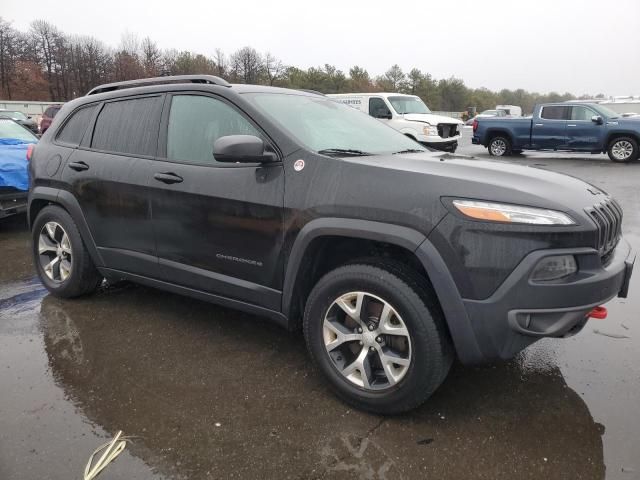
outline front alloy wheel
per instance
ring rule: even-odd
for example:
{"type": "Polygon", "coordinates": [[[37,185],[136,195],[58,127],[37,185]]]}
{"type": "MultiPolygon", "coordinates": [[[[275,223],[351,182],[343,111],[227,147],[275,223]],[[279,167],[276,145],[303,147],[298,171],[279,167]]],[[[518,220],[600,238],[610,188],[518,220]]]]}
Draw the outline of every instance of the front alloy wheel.
{"type": "Polygon", "coordinates": [[[51,221],[44,224],[40,231],[38,245],[39,262],[46,276],[55,283],[65,282],[71,273],[73,260],[71,244],[67,233],[59,223],[51,221]]]}
{"type": "Polygon", "coordinates": [[[326,312],[323,325],[323,338],[326,351],[336,369],[349,381],[355,385],[366,390],[383,390],[394,386],[403,379],[411,363],[411,339],[407,328],[401,317],[388,302],[370,293],[358,291],[344,294],[335,300],[326,312]]]}
{"type": "Polygon", "coordinates": [[[444,380],[453,360],[453,348],[432,287],[425,278],[403,263],[381,258],[341,266],[325,274],[314,286],[306,302],[303,323],[304,336],[311,356],[337,395],[354,406],[374,413],[393,414],[410,410],[425,401],[444,380]]]}

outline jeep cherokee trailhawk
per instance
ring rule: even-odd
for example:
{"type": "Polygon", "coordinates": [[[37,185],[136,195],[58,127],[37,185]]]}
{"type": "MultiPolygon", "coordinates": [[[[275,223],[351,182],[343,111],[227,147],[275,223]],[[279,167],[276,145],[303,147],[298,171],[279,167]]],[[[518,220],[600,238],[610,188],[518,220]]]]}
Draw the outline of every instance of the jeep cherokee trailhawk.
{"type": "Polygon", "coordinates": [[[125,279],[254,313],[290,329],[302,328],[312,358],[340,398],[373,412],[394,413],[411,409],[427,399],[444,380],[456,355],[465,365],[510,357],[541,337],[565,337],[579,332],[598,305],[627,292],[634,256],[621,236],[622,209],[608,194],[577,179],[547,171],[433,152],[370,116],[318,94],[263,86],[233,85],[212,76],[180,76],[102,85],[64,106],[31,155],[29,212],[36,269],[47,290],[59,297],[74,297],[92,292],[103,282],[125,279]]]}

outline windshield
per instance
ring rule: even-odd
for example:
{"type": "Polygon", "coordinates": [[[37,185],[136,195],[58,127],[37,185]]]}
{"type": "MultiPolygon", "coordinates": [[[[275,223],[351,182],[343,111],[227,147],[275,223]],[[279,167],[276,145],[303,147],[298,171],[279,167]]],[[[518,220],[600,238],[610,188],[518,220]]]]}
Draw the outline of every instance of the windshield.
{"type": "Polygon", "coordinates": [[[11,119],[18,120],[27,120],[27,118],[24,114],[20,112],[10,111],[0,111],[0,117],[13,118],[11,119]]]}
{"type": "Polygon", "coordinates": [[[616,118],[617,118],[621,115],[619,113],[615,111],[601,105],[593,105],[593,109],[594,108],[598,111],[604,116],[611,119],[616,118]]]}
{"type": "Polygon", "coordinates": [[[420,98],[407,96],[398,96],[396,97],[388,97],[389,102],[391,103],[395,111],[399,114],[428,114],[432,112],[429,109],[420,98]]]}
{"type": "Polygon", "coordinates": [[[30,143],[33,142],[37,142],[37,138],[30,132],[21,126],[10,120],[4,120],[0,119],[0,139],[15,139],[30,143]]]}
{"type": "Polygon", "coordinates": [[[306,147],[316,152],[329,151],[334,155],[341,157],[341,153],[352,154],[358,152],[366,154],[376,154],[391,153],[408,150],[428,151],[414,141],[370,116],[350,107],[321,96],[308,96],[289,94],[267,93],[245,94],[257,108],[285,129],[306,147]],[[335,152],[340,149],[344,152],[335,152]]]}

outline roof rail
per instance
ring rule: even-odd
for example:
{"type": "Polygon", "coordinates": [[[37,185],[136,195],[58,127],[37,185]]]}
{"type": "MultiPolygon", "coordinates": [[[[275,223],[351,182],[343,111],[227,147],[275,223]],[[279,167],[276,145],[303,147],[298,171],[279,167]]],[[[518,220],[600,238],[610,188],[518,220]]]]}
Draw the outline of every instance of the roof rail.
{"type": "Polygon", "coordinates": [[[208,75],[178,75],[176,76],[167,76],[139,79],[100,85],[90,90],[86,95],[91,95],[124,89],[145,86],[178,83],[199,83],[231,87],[227,81],[219,77],[208,75]]]}

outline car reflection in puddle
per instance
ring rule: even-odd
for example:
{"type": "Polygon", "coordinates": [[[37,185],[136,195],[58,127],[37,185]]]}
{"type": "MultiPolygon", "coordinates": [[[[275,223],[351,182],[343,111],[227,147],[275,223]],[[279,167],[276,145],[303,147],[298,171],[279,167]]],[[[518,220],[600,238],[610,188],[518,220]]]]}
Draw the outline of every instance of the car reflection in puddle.
{"type": "MultiPolygon", "coordinates": [[[[523,356],[513,362],[473,369],[456,366],[440,390],[422,408],[400,417],[379,417],[355,411],[328,394],[319,375],[310,367],[301,336],[287,333],[252,316],[141,287],[124,286],[71,302],[45,296],[32,315],[42,334],[52,376],[77,414],[113,435],[118,429],[138,438],[128,449],[162,476],[227,478],[233,475],[242,478],[298,477],[401,478],[541,478],[604,478],[602,426],[594,422],[580,395],[568,388],[552,358],[523,356]]],[[[69,452],[71,457],[85,452],[69,452]]]]}

